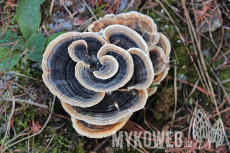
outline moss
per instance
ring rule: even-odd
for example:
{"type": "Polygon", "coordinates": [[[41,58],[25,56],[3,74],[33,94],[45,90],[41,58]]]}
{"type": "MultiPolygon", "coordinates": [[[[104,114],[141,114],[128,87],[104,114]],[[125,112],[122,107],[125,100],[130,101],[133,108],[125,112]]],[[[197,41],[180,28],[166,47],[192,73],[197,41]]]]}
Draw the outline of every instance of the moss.
{"type": "MultiPolygon", "coordinates": [[[[226,70],[220,70],[220,74],[219,72],[220,76],[220,80],[226,81],[224,80],[229,80],[230,76],[230,72],[229,71],[225,69],[226,70]]],[[[229,89],[230,89],[230,80],[229,82],[223,83],[223,87],[224,86],[229,89]]]]}

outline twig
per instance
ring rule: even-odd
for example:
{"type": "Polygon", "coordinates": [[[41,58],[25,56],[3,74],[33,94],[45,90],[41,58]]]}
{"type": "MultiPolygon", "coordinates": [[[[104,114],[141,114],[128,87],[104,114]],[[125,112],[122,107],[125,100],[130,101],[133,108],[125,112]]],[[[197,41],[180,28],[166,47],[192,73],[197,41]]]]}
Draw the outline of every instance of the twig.
{"type": "Polygon", "coordinates": [[[185,98],[187,98],[191,97],[198,85],[200,79],[199,77],[195,84],[192,90],[188,96],[185,98]]]}
{"type": "Polygon", "coordinates": [[[143,6],[139,9],[139,12],[142,12],[143,10],[149,2],[152,2],[149,0],[147,0],[143,6]]]}
{"type": "Polygon", "coordinates": [[[225,26],[223,26],[225,29],[230,30],[230,28],[225,26]]]}
{"type": "Polygon", "coordinates": [[[100,147],[101,148],[104,143],[108,141],[108,139],[112,136],[110,136],[108,137],[100,143],[97,147],[93,149],[93,151],[97,151],[100,147]]]}
{"type": "MultiPolygon", "coordinates": [[[[0,21],[1,23],[2,21],[3,20],[3,21],[8,19],[10,17],[7,17],[5,18],[1,20],[0,21]]],[[[15,13],[13,13],[9,16],[11,17],[15,15],[15,13]]]]}
{"type": "Polygon", "coordinates": [[[13,54],[13,50],[15,46],[16,46],[19,41],[20,40],[16,41],[16,42],[13,46],[10,51],[11,51],[11,55],[10,56],[6,67],[5,70],[6,72],[8,70],[9,64],[13,54]]]}
{"type": "Polygon", "coordinates": [[[43,23],[42,27],[46,34],[47,36],[48,32],[47,29],[45,27],[43,23]]]}
{"type": "MultiPolygon", "coordinates": [[[[73,17],[71,13],[67,7],[66,8],[65,4],[61,4],[63,5],[65,9],[68,13],[70,16],[72,20],[73,18],[73,17]]],[[[61,0],[60,1],[61,3],[61,0]]],[[[67,25],[68,25],[68,24],[67,23],[67,25]]]]}
{"type": "Polygon", "coordinates": [[[60,28],[65,22],[64,20],[59,26],[54,29],[50,31],[49,32],[46,36],[49,36],[60,28]]]}
{"type": "Polygon", "coordinates": [[[19,84],[13,81],[10,81],[10,83],[12,83],[16,85],[20,88],[24,90],[27,94],[29,94],[32,99],[35,99],[33,95],[31,94],[38,95],[33,91],[32,91],[28,89],[23,86],[22,86],[19,84]],[[31,91],[31,93],[29,92],[31,91]]]}
{"type": "MultiPolygon", "coordinates": [[[[223,86],[217,75],[216,75],[214,71],[210,66],[210,69],[213,74],[218,82],[220,86],[224,92],[225,96],[228,97],[228,95],[223,86]]],[[[228,98],[228,102],[230,106],[230,98],[228,98]]],[[[209,64],[207,63],[209,62],[205,61],[207,65],[209,64]]],[[[217,110],[219,111],[218,108],[217,110]]],[[[216,106],[217,106],[217,105],[216,104],[216,106]]]]}
{"type": "Polygon", "coordinates": [[[45,153],[51,143],[54,138],[56,134],[54,134],[50,140],[48,144],[43,152],[44,153],[45,153]]]}
{"type": "MultiPolygon", "coordinates": [[[[9,71],[5,73],[13,73],[17,75],[29,78],[36,81],[38,80],[32,77],[27,76],[23,74],[21,74],[17,72],[12,71],[9,71]]],[[[42,80],[39,81],[44,82],[42,80]]]]}
{"type": "Polygon", "coordinates": [[[175,119],[176,112],[177,106],[177,78],[176,80],[177,76],[177,70],[176,61],[174,61],[175,66],[174,69],[174,89],[175,101],[174,112],[171,124],[170,127],[171,125],[170,130],[171,131],[173,124],[173,123],[175,119]]]}
{"type": "Polygon", "coordinates": [[[128,10],[130,8],[128,7],[132,7],[131,6],[135,0],[132,0],[129,4],[125,10],[128,10]]]}
{"type": "Polygon", "coordinates": [[[86,0],[83,0],[83,1],[91,13],[95,19],[96,20],[98,20],[88,5],[85,1],[86,0]]]}
{"type": "MultiPolygon", "coordinates": [[[[221,111],[221,113],[227,112],[230,111],[230,107],[226,108],[226,109],[221,111]]],[[[208,118],[212,118],[218,115],[217,113],[215,114],[208,118]]]]}
{"type": "Polygon", "coordinates": [[[90,23],[93,21],[91,20],[95,17],[92,17],[90,18],[77,28],[76,31],[80,31],[86,27],[84,26],[86,26],[90,23]]]}
{"type": "Polygon", "coordinates": [[[51,15],[52,13],[54,2],[54,0],[52,0],[49,12],[51,15]]]}
{"type": "Polygon", "coordinates": [[[27,100],[18,99],[8,98],[0,98],[0,101],[11,101],[15,100],[16,102],[25,103],[33,105],[40,107],[45,108],[47,109],[48,107],[49,106],[37,103],[27,100]]]}
{"type": "Polygon", "coordinates": [[[3,13],[0,7],[1,20],[2,18],[1,22],[2,20],[2,29],[0,39],[1,39],[4,34],[3,31],[4,33],[4,26],[3,13]]]}
{"type": "MultiPolygon", "coordinates": [[[[8,21],[5,29],[1,34],[1,35],[0,39],[2,37],[8,28],[10,21],[11,13],[11,9],[8,9],[9,11],[8,21]]],[[[3,24],[3,26],[2,29],[4,26],[3,24]]]]}
{"type": "Polygon", "coordinates": [[[225,83],[230,82],[230,79],[228,79],[223,81],[220,83],[225,83]]]}
{"type": "Polygon", "coordinates": [[[220,45],[217,52],[216,53],[213,58],[212,61],[213,62],[219,53],[221,49],[223,43],[224,33],[224,28],[222,26],[222,36],[220,45]]]}
{"type": "MultiPolygon", "coordinates": [[[[7,127],[4,138],[3,137],[3,141],[1,145],[3,147],[4,146],[4,142],[8,133],[10,129],[10,125],[11,119],[13,115],[15,107],[15,102],[14,95],[12,99],[13,99],[12,102],[12,106],[13,104],[12,108],[11,113],[8,120],[8,124],[7,127]]],[[[2,149],[2,148],[1,147],[1,149],[2,149]]]]}
{"type": "Polygon", "coordinates": [[[212,62],[213,60],[213,62],[217,61],[222,58],[226,56],[225,55],[229,54],[230,52],[230,50],[228,50],[228,51],[216,59],[213,58],[212,62]]]}
{"type": "Polygon", "coordinates": [[[64,116],[53,112],[52,114],[53,114],[66,119],[71,122],[72,122],[70,118],[64,116]]]}
{"type": "MultiPolygon", "coordinates": [[[[212,17],[210,17],[209,22],[210,23],[209,26],[209,33],[211,40],[213,44],[218,50],[219,51],[220,50],[222,45],[221,45],[218,47],[217,46],[213,39],[211,31],[211,23],[212,17]]],[[[212,10],[211,14],[217,9],[219,5],[218,5],[212,10]]],[[[222,44],[222,40],[221,39],[221,44],[222,44]]],[[[223,30],[224,30],[223,26],[222,29],[223,30]]],[[[223,34],[222,36],[223,39],[223,34]]],[[[221,32],[223,33],[223,31],[221,32]]],[[[218,53],[219,53],[219,52],[218,51],[218,53]]]]}

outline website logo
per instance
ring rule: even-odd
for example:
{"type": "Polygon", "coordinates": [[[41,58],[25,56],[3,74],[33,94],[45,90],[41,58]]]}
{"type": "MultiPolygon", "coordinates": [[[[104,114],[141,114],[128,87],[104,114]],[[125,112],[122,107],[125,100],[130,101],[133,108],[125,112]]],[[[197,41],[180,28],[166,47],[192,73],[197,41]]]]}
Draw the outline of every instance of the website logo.
{"type": "Polygon", "coordinates": [[[225,132],[223,124],[221,119],[218,119],[213,126],[212,126],[206,113],[201,109],[199,109],[197,114],[194,120],[193,125],[193,139],[194,137],[196,141],[200,142],[205,139],[208,140],[209,144],[210,147],[211,143],[215,143],[216,147],[217,148],[222,145],[225,139],[225,132]]]}
{"type": "Polygon", "coordinates": [[[112,136],[112,147],[116,147],[122,149],[124,144],[126,144],[128,148],[129,147],[131,146],[135,148],[141,147],[152,148],[164,149],[171,148],[190,148],[194,147],[194,144],[200,146],[197,148],[201,149],[201,144],[205,142],[208,142],[208,148],[215,145],[215,146],[218,150],[218,147],[222,145],[225,139],[225,137],[228,145],[229,146],[224,128],[223,123],[221,119],[218,119],[213,126],[212,126],[206,113],[201,109],[199,109],[197,113],[192,122],[192,134],[193,138],[189,140],[186,137],[184,141],[183,138],[183,132],[181,131],[130,131],[128,132],[124,131],[120,131],[113,135],[112,136]]]}

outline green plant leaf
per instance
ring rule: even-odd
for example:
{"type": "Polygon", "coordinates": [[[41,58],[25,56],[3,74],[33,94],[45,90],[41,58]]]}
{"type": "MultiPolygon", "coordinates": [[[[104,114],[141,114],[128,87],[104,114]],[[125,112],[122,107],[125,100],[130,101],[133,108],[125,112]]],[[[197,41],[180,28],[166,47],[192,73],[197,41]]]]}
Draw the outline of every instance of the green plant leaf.
{"type": "Polygon", "coordinates": [[[18,6],[16,10],[17,20],[19,27],[23,35],[26,40],[36,32],[40,25],[41,19],[41,14],[39,10],[40,9],[40,5],[45,1],[43,0],[19,0],[18,6]]]}
{"type": "MultiPolygon", "coordinates": [[[[25,48],[25,43],[22,39],[17,36],[17,34],[12,31],[13,30],[7,29],[3,36],[0,38],[0,42],[1,46],[3,44],[9,44],[9,43],[16,42],[18,40],[20,40],[14,48],[14,50],[19,49],[17,50],[23,51],[25,48]]],[[[11,45],[5,45],[1,47],[3,47],[9,49],[11,49],[12,48],[14,44],[10,44],[11,45]]],[[[2,27],[0,27],[0,37],[2,32],[2,27]]]]}
{"type": "Polygon", "coordinates": [[[45,46],[45,49],[49,44],[50,42],[60,35],[65,33],[67,32],[57,32],[59,33],[55,33],[49,36],[47,39],[45,46]]]}
{"type": "Polygon", "coordinates": [[[101,5],[101,6],[95,9],[94,12],[95,15],[99,15],[100,18],[101,16],[101,15],[103,8],[104,8],[108,5],[101,5]]]}
{"type": "MultiPolygon", "coordinates": [[[[8,63],[11,53],[9,53],[5,58],[5,56],[9,51],[9,49],[2,47],[0,47],[0,69],[2,72],[3,68],[5,70],[8,64],[8,63]]],[[[21,58],[21,56],[18,51],[13,51],[12,56],[9,63],[8,69],[10,69],[16,65],[19,61],[21,58]]]]}
{"type": "Polygon", "coordinates": [[[31,60],[41,63],[42,61],[43,56],[44,46],[46,42],[47,38],[46,39],[43,35],[39,34],[35,33],[37,34],[32,35],[28,41],[27,40],[26,46],[30,49],[29,52],[31,52],[27,55],[26,56],[31,60]]]}

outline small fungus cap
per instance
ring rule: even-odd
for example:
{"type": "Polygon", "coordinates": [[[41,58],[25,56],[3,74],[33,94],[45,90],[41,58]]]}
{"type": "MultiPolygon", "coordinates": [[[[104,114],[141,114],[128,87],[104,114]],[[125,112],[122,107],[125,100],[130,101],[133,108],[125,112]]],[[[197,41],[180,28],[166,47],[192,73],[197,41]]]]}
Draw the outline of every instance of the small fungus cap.
{"type": "Polygon", "coordinates": [[[90,124],[86,122],[76,119],[72,117],[71,117],[74,129],[76,130],[76,132],[84,136],[86,136],[90,138],[102,138],[107,137],[114,134],[124,126],[130,117],[132,115],[130,115],[116,123],[112,124],[104,125],[96,125],[90,124]]]}
{"type": "MultiPolygon", "coordinates": [[[[160,71],[161,73],[157,73],[153,81],[154,84],[160,84],[160,83],[167,75],[170,68],[169,67],[169,63],[170,57],[169,57],[171,50],[171,46],[169,41],[165,35],[161,33],[159,33],[160,37],[159,42],[155,45],[158,46],[163,49],[164,53],[166,57],[166,59],[165,59],[163,60],[163,55],[159,58],[155,60],[153,60],[153,62],[156,62],[156,60],[161,59],[164,61],[163,62],[162,64],[164,65],[165,69],[162,71],[164,72],[160,71]]],[[[158,50],[158,53],[159,55],[162,54],[162,51],[158,50]]],[[[150,52],[151,54],[151,49],[150,52]]]]}
{"type": "MultiPolygon", "coordinates": [[[[154,66],[155,74],[155,78],[154,78],[152,83],[155,85],[159,85],[160,84],[162,80],[164,80],[167,75],[170,68],[169,67],[169,63],[170,57],[169,57],[171,50],[171,46],[169,41],[165,35],[161,33],[159,33],[160,38],[158,44],[157,42],[156,46],[149,48],[150,57],[152,62],[154,66]]],[[[148,88],[148,90],[149,96],[153,95],[156,91],[156,88],[148,88]]]]}
{"type": "Polygon", "coordinates": [[[71,105],[62,101],[62,105],[66,112],[68,112],[73,118],[84,121],[90,124],[99,125],[104,125],[113,124],[117,122],[121,119],[126,117],[130,115],[134,112],[139,110],[143,108],[146,102],[148,97],[148,93],[146,89],[142,90],[133,89],[131,90],[117,90],[112,92],[106,93],[104,99],[99,103],[93,106],[85,108],[80,107],[71,105]]]}
{"type": "Polygon", "coordinates": [[[138,12],[134,11],[132,11],[125,13],[121,13],[117,15],[112,14],[108,15],[106,15],[98,20],[98,21],[93,22],[88,28],[88,31],[93,32],[98,32],[102,30],[111,25],[117,24],[126,26],[127,27],[134,30],[135,31],[141,36],[142,36],[145,41],[146,41],[147,45],[154,44],[156,44],[157,43],[159,39],[159,35],[157,32],[157,27],[155,23],[152,18],[148,16],[138,12]]]}
{"type": "Polygon", "coordinates": [[[108,92],[117,90],[119,88],[123,87],[131,78],[133,74],[134,66],[132,58],[130,54],[125,50],[119,47],[112,44],[107,44],[103,46],[102,46],[98,52],[97,56],[100,61],[102,57],[107,57],[105,58],[111,62],[109,64],[108,62],[99,69],[99,71],[94,71],[96,73],[101,72],[102,75],[104,70],[104,69],[108,69],[107,70],[104,74],[106,76],[100,75],[93,75],[93,71],[91,71],[90,67],[86,67],[88,66],[83,63],[85,62],[79,62],[76,64],[75,71],[75,75],[77,79],[80,83],[82,85],[86,88],[93,91],[98,92],[108,92]],[[115,73],[116,71],[116,75],[114,75],[115,73]],[[99,76],[99,78],[95,77],[99,76]],[[105,78],[102,77],[107,77],[105,78]]]}
{"type": "MultiPolygon", "coordinates": [[[[77,61],[81,60],[88,61],[84,59],[92,59],[97,56],[97,52],[103,45],[107,44],[105,40],[96,34],[89,32],[84,33],[72,32],[67,33],[63,34],[58,37],[51,42],[48,46],[43,56],[42,67],[43,71],[43,75],[42,75],[44,82],[51,92],[63,101],[70,104],[74,106],[89,107],[94,105],[100,102],[103,98],[105,94],[104,92],[96,92],[83,87],[79,82],[75,76],[75,67],[77,61]],[[77,52],[69,54],[68,48],[73,42],[83,40],[87,42],[88,48],[87,50],[81,49],[82,45],[78,45],[80,49],[75,48],[77,52]]],[[[81,41],[77,43],[84,43],[81,41]]]]}

